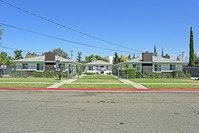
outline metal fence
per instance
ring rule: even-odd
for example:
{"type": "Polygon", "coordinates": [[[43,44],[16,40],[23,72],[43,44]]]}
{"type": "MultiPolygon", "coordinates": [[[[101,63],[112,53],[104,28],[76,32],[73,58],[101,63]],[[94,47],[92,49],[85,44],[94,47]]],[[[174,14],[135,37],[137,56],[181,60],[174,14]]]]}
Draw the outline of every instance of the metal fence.
{"type": "Polygon", "coordinates": [[[0,66],[1,66],[0,69],[0,77],[9,77],[11,72],[15,70],[15,66],[1,65],[0,66]]]}

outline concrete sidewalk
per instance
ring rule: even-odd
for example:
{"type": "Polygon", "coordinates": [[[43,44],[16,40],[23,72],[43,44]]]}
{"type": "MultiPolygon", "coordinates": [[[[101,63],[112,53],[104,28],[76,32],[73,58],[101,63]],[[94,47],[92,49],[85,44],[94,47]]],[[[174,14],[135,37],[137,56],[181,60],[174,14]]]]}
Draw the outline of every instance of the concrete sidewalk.
{"type": "Polygon", "coordinates": [[[144,86],[138,83],[133,82],[127,79],[121,79],[119,78],[120,81],[126,84],[132,85],[133,86],[137,89],[149,89],[144,86]]]}
{"type": "MultiPolygon", "coordinates": [[[[74,78],[62,81],[63,82],[56,83],[46,88],[57,88],[65,84],[70,84],[75,81],[78,80],[78,76],[75,76],[74,78]]],[[[86,75],[80,75],[79,78],[81,78],[86,75]]]]}

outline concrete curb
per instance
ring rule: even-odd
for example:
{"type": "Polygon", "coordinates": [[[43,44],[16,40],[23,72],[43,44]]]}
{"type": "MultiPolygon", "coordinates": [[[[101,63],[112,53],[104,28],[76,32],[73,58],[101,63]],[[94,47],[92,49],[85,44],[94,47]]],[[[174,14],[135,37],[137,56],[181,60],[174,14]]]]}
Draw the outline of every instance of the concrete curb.
{"type": "Polygon", "coordinates": [[[118,89],[102,88],[14,88],[4,87],[0,87],[0,90],[66,90],[81,91],[145,91],[143,92],[150,91],[148,92],[153,91],[199,91],[199,89],[118,89]]]}

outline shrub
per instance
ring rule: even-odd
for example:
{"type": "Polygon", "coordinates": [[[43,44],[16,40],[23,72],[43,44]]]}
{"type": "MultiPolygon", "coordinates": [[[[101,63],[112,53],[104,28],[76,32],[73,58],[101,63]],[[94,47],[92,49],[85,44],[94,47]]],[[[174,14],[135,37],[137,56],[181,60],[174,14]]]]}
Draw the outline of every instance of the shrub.
{"type": "Polygon", "coordinates": [[[176,77],[178,76],[178,78],[181,78],[182,72],[183,71],[175,70],[173,72],[173,77],[177,78],[176,77]]]}
{"type": "Polygon", "coordinates": [[[33,72],[33,76],[36,77],[44,77],[44,72],[38,72],[40,71],[36,72],[33,72]]]}
{"type": "Polygon", "coordinates": [[[27,77],[27,75],[25,71],[12,71],[11,73],[10,71],[10,76],[13,77],[27,77]]]}
{"type": "Polygon", "coordinates": [[[187,73],[186,76],[186,78],[191,78],[191,74],[189,73],[187,73]]]}
{"type": "Polygon", "coordinates": [[[67,72],[63,72],[62,75],[62,77],[68,77],[68,73],[67,72]]]}
{"type": "Polygon", "coordinates": [[[141,78],[143,76],[142,72],[138,71],[136,73],[136,78],[141,78]]]}
{"type": "Polygon", "coordinates": [[[54,71],[46,71],[46,77],[54,77],[54,71]]]}
{"type": "Polygon", "coordinates": [[[136,78],[136,69],[134,68],[127,68],[129,69],[125,68],[121,70],[123,71],[122,72],[123,78],[127,78],[127,72],[128,74],[128,78],[136,78]]]}
{"type": "Polygon", "coordinates": [[[82,73],[82,69],[79,69],[79,75],[83,74],[82,73]]]}
{"type": "Polygon", "coordinates": [[[143,76],[145,78],[152,78],[153,76],[153,74],[151,73],[144,73],[143,76]]]}

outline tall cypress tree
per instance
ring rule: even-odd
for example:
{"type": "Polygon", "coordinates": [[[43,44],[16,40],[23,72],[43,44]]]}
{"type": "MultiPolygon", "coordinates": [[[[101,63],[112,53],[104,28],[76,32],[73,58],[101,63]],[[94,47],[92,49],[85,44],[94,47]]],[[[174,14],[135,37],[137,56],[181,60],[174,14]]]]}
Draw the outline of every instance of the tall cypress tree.
{"type": "Polygon", "coordinates": [[[156,51],[156,44],[154,47],[154,53],[158,53],[156,51]]]}
{"type": "Polygon", "coordinates": [[[163,47],[162,50],[162,57],[164,57],[163,51],[163,47]]]}
{"type": "Polygon", "coordinates": [[[189,47],[190,45],[189,59],[189,66],[194,66],[195,63],[194,58],[194,44],[193,35],[192,26],[190,29],[190,43],[189,47]]]}

